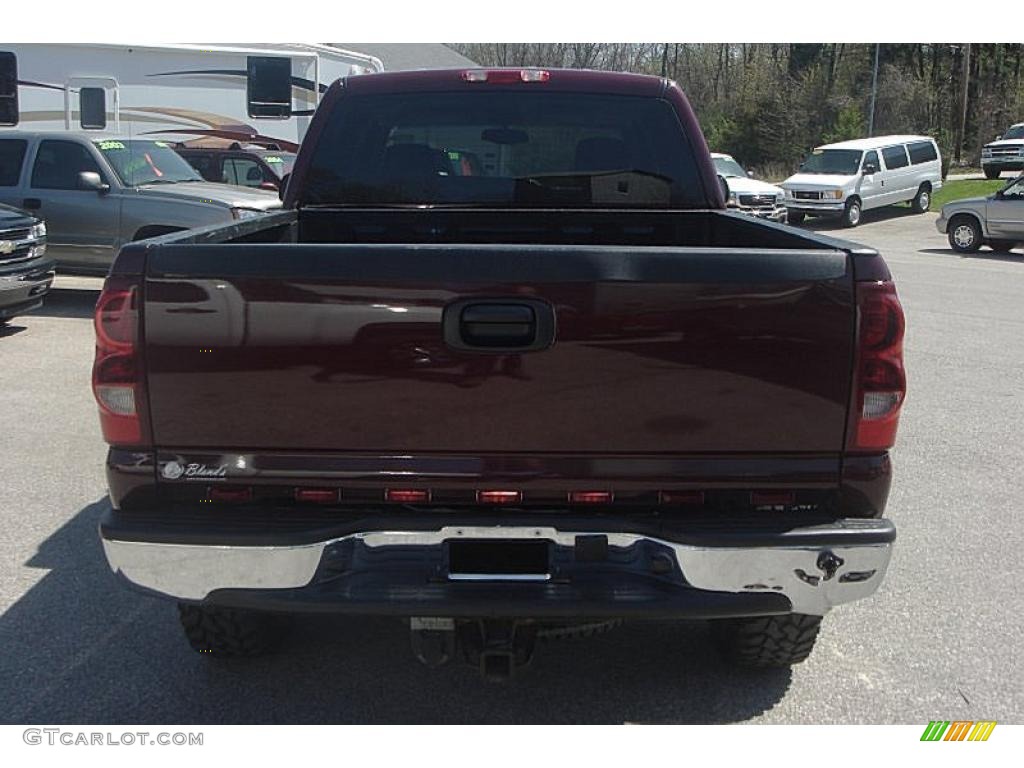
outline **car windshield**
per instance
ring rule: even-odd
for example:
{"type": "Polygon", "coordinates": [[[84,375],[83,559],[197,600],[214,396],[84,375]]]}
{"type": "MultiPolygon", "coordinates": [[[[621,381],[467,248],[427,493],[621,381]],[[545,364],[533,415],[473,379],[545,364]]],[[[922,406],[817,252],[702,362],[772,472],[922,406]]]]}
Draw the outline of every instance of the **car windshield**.
{"type": "Polygon", "coordinates": [[[1024,199],[1024,176],[1021,176],[1012,181],[999,192],[1005,198],[1024,199]]]}
{"type": "Polygon", "coordinates": [[[736,177],[745,177],[746,173],[740,164],[731,157],[714,157],[713,160],[717,173],[727,178],[736,177]]]}
{"type": "Polygon", "coordinates": [[[280,180],[284,175],[291,173],[295,161],[296,155],[291,153],[275,153],[261,156],[263,160],[280,180]]]}
{"type": "Polygon", "coordinates": [[[1024,125],[1019,125],[1010,128],[1002,137],[1004,139],[1019,139],[1024,138],[1024,125]]]}
{"type": "Polygon", "coordinates": [[[800,165],[800,173],[817,174],[855,175],[859,171],[862,154],[861,150],[819,149],[815,149],[807,159],[800,165]]]}
{"type": "Polygon", "coordinates": [[[706,195],[684,131],[669,102],[658,99],[628,96],[504,89],[471,92],[353,95],[342,100],[328,119],[314,152],[300,202],[315,205],[511,205],[527,207],[581,206],[696,207],[706,203],[706,195]]]}
{"type": "Polygon", "coordinates": [[[132,187],[148,184],[160,184],[197,181],[203,181],[202,177],[166,142],[149,140],[122,140],[103,140],[94,142],[113,168],[124,185],[132,187]]]}

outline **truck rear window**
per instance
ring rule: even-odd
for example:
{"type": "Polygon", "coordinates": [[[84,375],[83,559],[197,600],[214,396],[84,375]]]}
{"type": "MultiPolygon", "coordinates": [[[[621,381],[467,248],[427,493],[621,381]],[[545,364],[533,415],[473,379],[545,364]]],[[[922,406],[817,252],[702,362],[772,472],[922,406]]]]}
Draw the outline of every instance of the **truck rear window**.
{"type": "Polygon", "coordinates": [[[339,100],[317,144],[299,203],[316,205],[419,204],[675,208],[706,207],[706,198],[687,138],[670,104],[659,99],[589,94],[492,91],[475,93],[428,93],[349,96],[339,100]]]}

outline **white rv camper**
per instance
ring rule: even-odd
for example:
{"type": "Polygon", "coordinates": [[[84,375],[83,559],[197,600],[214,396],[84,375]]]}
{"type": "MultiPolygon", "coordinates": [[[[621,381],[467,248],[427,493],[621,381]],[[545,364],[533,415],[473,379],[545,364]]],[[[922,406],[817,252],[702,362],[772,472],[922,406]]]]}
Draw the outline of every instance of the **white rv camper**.
{"type": "Polygon", "coordinates": [[[210,45],[0,44],[0,126],[43,131],[63,130],[90,131],[182,141],[209,136],[243,142],[275,144],[284,151],[297,149],[323,92],[336,78],[384,69],[380,61],[374,57],[325,45],[311,44],[210,45]]]}

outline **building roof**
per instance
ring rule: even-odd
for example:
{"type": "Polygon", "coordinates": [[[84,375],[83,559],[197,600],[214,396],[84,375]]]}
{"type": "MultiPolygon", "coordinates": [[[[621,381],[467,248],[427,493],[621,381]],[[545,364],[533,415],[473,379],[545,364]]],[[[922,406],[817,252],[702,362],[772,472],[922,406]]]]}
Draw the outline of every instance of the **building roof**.
{"type": "Polygon", "coordinates": [[[478,66],[475,62],[463,56],[445,44],[435,43],[333,43],[329,45],[374,56],[383,62],[386,71],[421,69],[436,69],[478,66]]]}
{"type": "Polygon", "coordinates": [[[876,149],[897,144],[919,141],[932,141],[932,137],[916,135],[891,135],[887,136],[877,136],[868,138],[844,141],[820,146],[819,149],[842,149],[859,150],[876,149]]]}

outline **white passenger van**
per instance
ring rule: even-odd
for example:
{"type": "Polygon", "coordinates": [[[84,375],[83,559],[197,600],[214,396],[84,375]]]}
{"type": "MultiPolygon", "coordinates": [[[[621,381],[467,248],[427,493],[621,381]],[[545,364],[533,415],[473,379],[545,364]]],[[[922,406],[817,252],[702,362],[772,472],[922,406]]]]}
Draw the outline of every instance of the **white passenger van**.
{"type": "Polygon", "coordinates": [[[785,200],[789,224],[799,224],[805,216],[821,216],[840,217],[846,226],[853,227],[858,225],[863,211],[910,200],[914,212],[923,213],[929,209],[932,194],[942,187],[941,158],[934,139],[923,136],[880,136],[825,145],[815,148],[801,165],[799,171],[781,184],[786,194],[785,200]]]}

